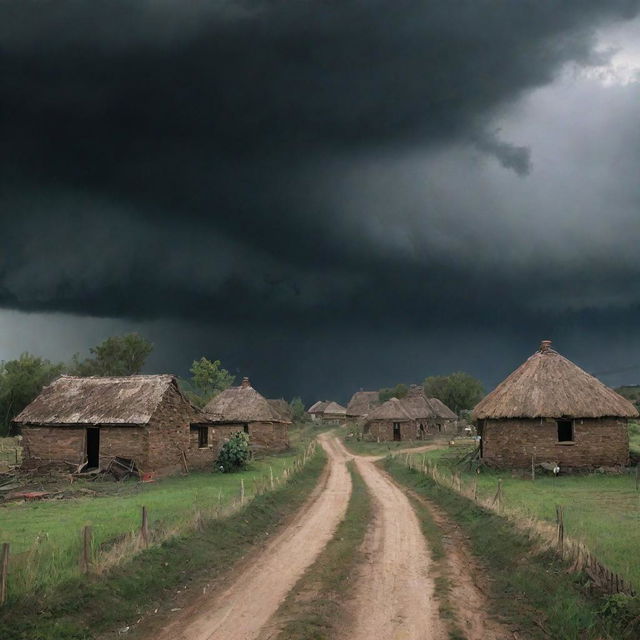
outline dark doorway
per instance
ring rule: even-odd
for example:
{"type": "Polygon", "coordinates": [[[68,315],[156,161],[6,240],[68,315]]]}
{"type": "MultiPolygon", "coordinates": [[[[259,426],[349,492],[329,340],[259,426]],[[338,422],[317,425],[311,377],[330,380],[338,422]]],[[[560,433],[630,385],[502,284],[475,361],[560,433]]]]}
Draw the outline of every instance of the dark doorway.
{"type": "Polygon", "coordinates": [[[249,434],[249,427],[248,423],[244,423],[243,428],[245,434],[249,434]]]}
{"type": "Polygon", "coordinates": [[[87,466],[89,468],[99,468],[100,432],[99,428],[86,428],[86,444],[87,466]]]}
{"type": "Polygon", "coordinates": [[[557,420],[558,438],[558,442],[572,442],[574,437],[573,434],[573,422],[570,420],[557,420]]]}
{"type": "Polygon", "coordinates": [[[423,424],[421,422],[419,425],[418,439],[422,440],[425,436],[425,428],[423,424]]]}
{"type": "Polygon", "coordinates": [[[209,443],[208,438],[209,432],[208,427],[199,426],[198,429],[198,448],[207,448],[209,443]]]}
{"type": "Polygon", "coordinates": [[[401,436],[400,423],[393,423],[393,440],[396,441],[401,441],[401,436]]]}

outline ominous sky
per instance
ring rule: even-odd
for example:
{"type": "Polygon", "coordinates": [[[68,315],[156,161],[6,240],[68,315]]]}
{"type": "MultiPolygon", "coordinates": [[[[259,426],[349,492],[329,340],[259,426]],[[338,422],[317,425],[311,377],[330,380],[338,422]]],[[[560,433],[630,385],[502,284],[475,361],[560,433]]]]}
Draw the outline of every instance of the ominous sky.
{"type": "Polygon", "coordinates": [[[352,392],[464,369],[480,377],[489,389],[535,349],[541,338],[553,338],[556,348],[610,384],[640,382],[640,14],[640,0],[564,0],[560,2],[485,0],[268,0],[185,2],[179,0],[4,0],[0,12],[0,360],[27,350],[62,360],[111,334],[138,329],[157,344],[147,370],[184,374],[196,356],[215,358],[268,394],[346,400],[352,392]]]}

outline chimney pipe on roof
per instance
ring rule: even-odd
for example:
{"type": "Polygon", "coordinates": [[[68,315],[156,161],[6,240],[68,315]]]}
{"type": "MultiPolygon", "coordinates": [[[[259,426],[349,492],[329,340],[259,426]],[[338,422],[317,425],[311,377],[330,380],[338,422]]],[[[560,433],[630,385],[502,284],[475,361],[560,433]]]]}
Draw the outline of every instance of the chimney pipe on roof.
{"type": "Polygon", "coordinates": [[[251,386],[250,382],[248,377],[244,377],[242,381],[241,386],[243,388],[247,388],[251,386]]]}
{"type": "Polygon", "coordinates": [[[541,343],[540,348],[540,352],[544,353],[544,352],[548,351],[551,347],[552,341],[550,340],[542,340],[541,343]]]}

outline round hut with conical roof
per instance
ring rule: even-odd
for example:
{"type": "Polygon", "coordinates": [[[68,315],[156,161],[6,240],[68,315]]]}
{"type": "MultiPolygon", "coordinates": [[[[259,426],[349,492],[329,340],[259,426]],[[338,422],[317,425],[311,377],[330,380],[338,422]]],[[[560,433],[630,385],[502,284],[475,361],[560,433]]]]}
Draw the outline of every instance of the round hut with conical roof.
{"type": "Polygon", "coordinates": [[[205,406],[203,411],[213,426],[219,439],[223,440],[235,432],[242,431],[248,434],[252,448],[277,451],[283,450],[289,447],[288,430],[290,420],[275,410],[268,400],[252,387],[249,379],[245,377],[240,386],[228,388],[216,396],[205,406]]]}
{"type": "Polygon", "coordinates": [[[545,340],[536,352],[480,402],[473,410],[473,417],[479,434],[482,459],[491,465],[504,468],[529,467],[532,463],[555,462],[562,468],[587,468],[626,465],[629,459],[628,419],[638,417],[638,412],[630,402],[551,348],[551,341],[545,340]]]}

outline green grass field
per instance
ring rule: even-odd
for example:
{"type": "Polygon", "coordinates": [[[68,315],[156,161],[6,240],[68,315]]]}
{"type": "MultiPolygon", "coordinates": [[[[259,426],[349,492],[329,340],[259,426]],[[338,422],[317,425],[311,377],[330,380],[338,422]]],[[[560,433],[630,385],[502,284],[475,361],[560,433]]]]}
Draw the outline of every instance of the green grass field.
{"type": "MultiPolygon", "coordinates": [[[[483,469],[479,474],[462,470],[461,477],[465,483],[478,482],[478,494],[481,499],[495,496],[498,479],[502,479],[504,504],[508,507],[515,508],[522,514],[536,517],[550,522],[555,522],[555,508],[557,504],[564,507],[565,534],[585,543],[598,558],[613,570],[631,580],[640,589],[640,563],[637,558],[640,545],[640,493],[636,490],[634,470],[618,475],[591,474],[569,475],[555,477],[538,475],[533,482],[527,474],[520,475],[483,469]]],[[[446,449],[416,455],[416,459],[422,456],[438,461],[440,470],[451,470],[455,462],[465,452],[460,449],[446,449]]]]}
{"type": "MultiPolygon", "coordinates": [[[[421,447],[436,442],[427,440],[407,441],[373,442],[353,439],[347,434],[338,432],[337,434],[348,450],[357,455],[372,456],[382,456],[391,455],[400,450],[421,447]]],[[[442,441],[442,445],[445,446],[445,441],[442,441]]]]}
{"type": "Polygon", "coordinates": [[[17,438],[2,437],[4,438],[0,438],[0,468],[4,462],[9,465],[14,465],[20,463],[22,459],[22,448],[19,444],[17,438]]]}
{"type": "Polygon", "coordinates": [[[86,525],[92,525],[94,549],[98,549],[140,528],[141,506],[147,506],[150,530],[169,530],[182,527],[193,521],[196,510],[210,516],[239,500],[243,481],[246,500],[254,497],[257,487],[269,481],[272,472],[276,479],[282,476],[284,470],[290,468],[296,455],[300,453],[315,435],[308,427],[290,429],[291,448],[287,452],[253,461],[245,472],[233,474],[194,472],[186,476],[173,476],[150,483],[129,482],[119,483],[82,483],[83,487],[105,491],[98,496],[47,501],[11,503],[0,506],[0,542],[9,542],[11,546],[11,560],[14,567],[13,590],[26,591],[35,588],[53,586],[77,572],[81,546],[81,530],[86,525]]]}
{"type": "Polygon", "coordinates": [[[636,423],[631,423],[629,426],[630,448],[631,452],[637,454],[635,455],[640,456],[640,424],[636,423]]]}

